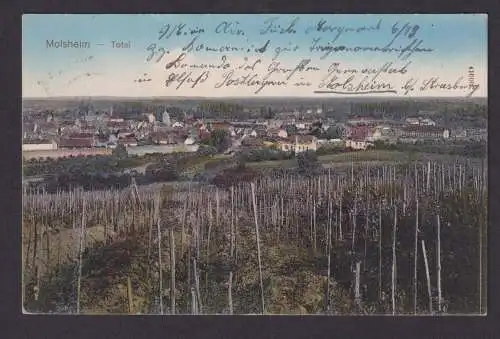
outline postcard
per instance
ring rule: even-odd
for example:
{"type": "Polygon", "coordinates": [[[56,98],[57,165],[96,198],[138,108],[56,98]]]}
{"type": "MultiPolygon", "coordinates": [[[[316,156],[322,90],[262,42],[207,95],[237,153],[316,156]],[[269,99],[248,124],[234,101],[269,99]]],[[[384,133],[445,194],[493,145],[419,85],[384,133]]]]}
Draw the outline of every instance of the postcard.
{"type": "Polygon", "coordinates": [[[22,21],[23,125],[22,306],[26,314],[285,315],[373,315],[412,316],[487,315],[487,207],[488,203],[487,128],[487,14],[115,14],[25,14],[22,21]]]}

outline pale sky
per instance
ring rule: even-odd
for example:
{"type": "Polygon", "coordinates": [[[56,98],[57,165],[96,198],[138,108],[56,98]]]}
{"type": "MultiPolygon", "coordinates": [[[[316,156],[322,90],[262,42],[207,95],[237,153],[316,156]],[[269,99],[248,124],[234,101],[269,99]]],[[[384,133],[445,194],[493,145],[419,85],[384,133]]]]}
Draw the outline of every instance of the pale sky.
{"type": "Polygon", "coordinates": [[[386,84],[394,92],[375,96],[436,96],[463,97],[470,93],[469,66],[474,68],[474,85],[478,86],[472,97],[487,96],[487,16],[468,14],[442,15],[145,15],[62,15],[31,14],[23,16],[23,97],[78,96],[204,96],[208,97],[247,96],[338,96],[368,95],[358,86],[366,76],[365,84],[386,84]],[[246,76],[254,80],[280,82],[281,86],[265,86],[257,95],[258,84],[226,85],[228,78],[241,81],[246,76]],[[164,80],[174,77],[181,78],[184,71],[194,80],[199,77],[205,81],[193,88],[186,82],[177,90],[175,81],[167,87],[164,80]],[[55,48],[60,41],[88,41],[90,48],[55,48]],[[383,71],[372,81],[373,75],[362,73],[365,68],[379,73],[385,63],[391,63],[389,68],[401,72],[392,74],[383,71]],[[164,68],[184,52],[186,68],[164,68]],[[279,69],[295,69],[304,58],[310,70],[299,69],[290,77],[290,71],[283,73],[279,69]],[[228,65],[225,69],[205,69],[189,67],[198,64],[228,65]],[[416,46],[420,48],[407,58],[401,57],[399,50],[416,46]],[[167,51],[160,60],[157,52],[150,61],[151,46],[167,51]],[[234,33],[239,29],[243,34],[238,35],[223,30],[224,21],[231,23],[234,33]],[[130,42],[130,48],[113,48],[113,41],[130,42]],[[284,29],[291,26],[290,30],[281,34],[268,30],[279,25],[284,29]],[[174,33],[171,37],[159,33],[169,25],[174,33]],[[334,90],[342,94],[315,94],[316,90],[334,90]],[[413,90],[405,94],[404,83],[413,84],[413,90]],[[325,56],[325,45],[338,49],[325,56]],[[179,24],[184,26],[178,37],[173,29],[179,24]],[[194,38],[194,50],[184,50],[194,38]],[[247,65],[256,63],[253,69],[244,69],[245,56],[247,65]],[[229,46],[233,51],[212,51],[229,46]],[[446,90],[438,87],[447,85],[459,87],[446,90]],[[295,86],[300,82],[310,82],[309,86],[295,86]],[[331,74],[334,63],[340,72],[331,74]],[[151,79],[147,82],[135,82],[138,78],[151,79]],[[367,51],[355,51],[356,47],[372,49],[367,51]],[[257,51],[268,42],[265,52],[257,51]],[[430,89],[429,80],[434,84],[438,88],[430,89]],[[49,41],[54,41],[53,47],[48,46],[49,41]],[[328,83],[334,87],[326,88],[328,83]]]}

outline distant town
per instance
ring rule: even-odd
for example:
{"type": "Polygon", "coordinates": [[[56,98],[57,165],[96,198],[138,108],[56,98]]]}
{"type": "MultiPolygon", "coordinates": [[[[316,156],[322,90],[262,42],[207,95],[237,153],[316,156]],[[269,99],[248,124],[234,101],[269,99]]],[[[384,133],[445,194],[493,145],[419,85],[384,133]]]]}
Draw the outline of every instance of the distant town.
{"type": "Polygon", "coordinates": [[[242,109],[248,116],[257,115],[261,117],[243,119],[214,117],[212,107],[205,112],[201,108],[184,110],[166,105],[160,105],[149,111],[120,110],[112,105],[107,109],[95,110],[90,102],[80,102],[77,108],[70,110],[25,109],[23,115],[23,157],[28,158],[56,158],[72,156],[110,154],[117,145],[124,145],[130,154],[142,155],[152,153],[195,152],[215,130],[224,130],[232,140],[222,152],[228,154],[250,149],[269,148],[298,153],[309,150],[316,151],[323,147],[334,146],[364,151],[378,143],[406,143],[460,141],[487,141],[487,126],[480,122],[472,125],[445,123],[438,111],[419,111],[412,114],[403,114],[400,119],[370,116],[364,112],[352,112],[343,118],[335,118],[323,107],[310,106],[292,110],[242,109]]]}

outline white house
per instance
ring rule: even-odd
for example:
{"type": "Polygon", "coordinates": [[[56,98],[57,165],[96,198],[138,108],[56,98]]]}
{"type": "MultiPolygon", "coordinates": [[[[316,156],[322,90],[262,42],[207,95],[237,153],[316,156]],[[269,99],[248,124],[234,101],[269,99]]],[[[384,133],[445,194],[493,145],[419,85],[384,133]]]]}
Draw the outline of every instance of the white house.
{"type": "Polygon", "coordinates": [[[156,120],[155,115],[151,113],[147,114],[146,113],[146,117],[148,118],[149,123],[154,123],[156,120]]]}
{"type": "Polygon", "coordinates": [[[420,122],[421,121],[417,118],[408,118],[404,121],[408,124],[413,125],[418,125],[420,122]]]}
{"type": "Polygon", "coordinates": [[[280,129],[278,132],[278,137],[282,138],[286,138],[288,137],[288,133],[287,133],[286,129],[280,129]]]}
{"type": "Polygon", "coordinates": [[[127,147],[134,147],[138,146],[138,143],[136,139],[134,138],[127,138],[119,141],[119,142],[127,147]]]}
{"type": "Polygon", "coordinates": [[[369,147],[374,145],[366,141],[360,140],[346,140],[346,145],[344,145],[348,148],[351,148],[357,150],[365,150],[369,147]]]}
{"type": "Polygon", "coordinates": [[[109,116],[111,117],[107,120],[110,122],[117,123],[121,123],[125,121],[124,118],[123,118],[116,116],[109,116]]]}
{"type": "Polygon", "coordinates": [[[58,146],[56,142],[54,141],[42,140],[38,142],[23,143],[22,147],[22,151],[24,152],[33,151],[46,151],[57,150],[58,146]]]}
{"type": "Polygon", "coordinates": [[[165,111],[162,116],[162,120],[163,124],[169,127],[171,126],[171,119],[169,113],[166,111],[165,111]]]}
{"type": "Polygon", "coordinates": [[[283,121],[276,119],[271,119],[273,120],[269,120],[267,124],[267,127],[271,129],[275,129],[279,128],[283,125],[283,121]]]}
{"type": "Polygon", "coordinates": [[[171,126],[175,128],[180,128],[184,127],[184,124],[181,122],[178,121],[176,122],[171,126]]]}
{"type": "Polygon", "coordinates": [[[318,147],[318,143],[316,137],[308,135],[296,135],[295,138],[289,138],[285,140],[279,142],[279,149],[286,152],[289,151],[293,151],[297,153],[308,151],[316,151],[318,147]]]}
{"type": "Polygon", "coordinates": [[[430,126],[434,126],[437,124],[434,121],[428,118],[424,118],[426,119],[422,119],[420,123],[422,125],[430,126]]]}
{"type": "Polygon", "coordinates": [[[367,137],[367,140],[370,141],[384,140],[390,138],[394,134],[391,128],[387,126],[378,126],[376,127],[375,127],[371,136],[367,137]]]}
{"type": "Polygon", "coordinates": [[[286,129],[268,129],[267,131],[267,135],[271,137],[279,138],[284,139],[288,137],[288,133],[287,133],[286,129]]]}
{"type": "Polygon", "coordinates": [[[184,141],[185,146],[186,145],[191,145],[195,144],[195,140],[193,138],[189,137],[184,141]]]}

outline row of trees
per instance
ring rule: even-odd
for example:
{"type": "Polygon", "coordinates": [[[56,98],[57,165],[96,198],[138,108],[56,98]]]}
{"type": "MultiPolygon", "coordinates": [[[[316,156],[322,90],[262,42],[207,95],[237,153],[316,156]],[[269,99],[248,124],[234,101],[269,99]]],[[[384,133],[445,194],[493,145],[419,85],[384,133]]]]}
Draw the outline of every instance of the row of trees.
{"type": "Polygon", "coordinates": [[[125,148],[117,147],[112,155],[86,156],[68,158],[26,161],[24,168],[24,176],[44,175],[45,179],[40,182],[34,182],[27,186],[34,190],[37,186],[44,187],[50,192],[54,192],[58,190],[69,190],[75,187],[81,187],[86,190],[118,188],[128,186],[134,176],[138,184],[147,184],[156,182],[173,181],[178,180],[182,171],[191,161],[217,154],[217,150],[213,147],[205,146],[199,148],[196,153],[149,154],[142,156],[127,156],[125,148]],[[144,165],[150,163],[143,174],[126,170],[128,169],[144,165]]]}
{"type": "Polygon", "coordinates": [[[384,118],[400,120],[412,115],[428,115],[439,122],[446,125],[450,124],[467,122],[468,125],[485,125],[488,114],[488,109],[486,104],[474,102],[445,102],[437,100],[424,100],[410,101],[406,101],[364,102],[350,103],[350,109],[351,115],[362,116],[367,116],[375,118],[384,118]]]}
{"type": "Polygon", "coordinates": [[[211,147],[216,149],[218,153],[226,151],[230,146],[231,148],[232,142],[228,132],[223,129],[215,129],[207,137],[202,139],[201,142],[202,145],[211,147]]]}
{"type": "Polygon", "coordinates": [[[288,160],[294,157],[293,153],[289,152],[285,152],[280,150],[267,148],[261,149],[254,149],[240,153],[238,157],[240,161],[247,162],[273,161],[284,160],[288,160]]]}

